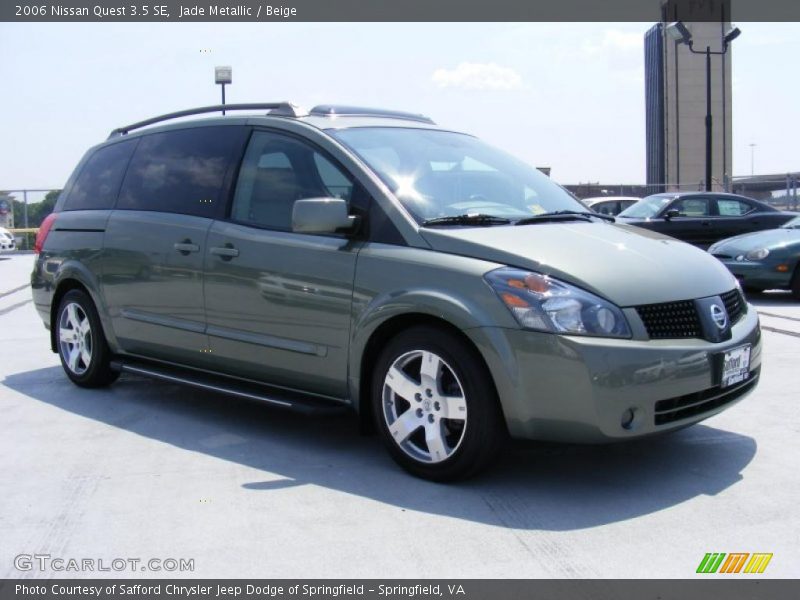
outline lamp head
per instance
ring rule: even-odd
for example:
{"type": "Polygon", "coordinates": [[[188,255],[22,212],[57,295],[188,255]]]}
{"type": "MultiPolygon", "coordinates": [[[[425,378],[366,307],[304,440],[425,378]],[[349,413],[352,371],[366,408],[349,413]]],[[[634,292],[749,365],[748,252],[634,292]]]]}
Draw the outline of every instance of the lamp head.
{"type": "Polygon", "coordinates": [[[735,39],[741,34],[741,30],[737,27],[733,27],[732,29],[728,31],[724,37],[724,43],[727,45],[735,39]]]}
{"type": "Polygon", "coordinates": [[[682,22],[678,21],[670,24],[666,27],[666,34],[672,39],[681,43],[690,44],[692,40],[692,34],[682,22]]]}
{"type": "Polygon", "coordinates": [[[232,84],[232,67],[228,66],[216,66],[215,69],[215,84],[232,84]]]}

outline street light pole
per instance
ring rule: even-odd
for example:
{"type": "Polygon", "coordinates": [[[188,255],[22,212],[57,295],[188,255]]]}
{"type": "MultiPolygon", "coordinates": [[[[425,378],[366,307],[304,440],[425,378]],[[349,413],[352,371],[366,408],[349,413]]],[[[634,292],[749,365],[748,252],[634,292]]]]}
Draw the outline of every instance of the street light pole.
{"type": "Polygon", "coordinates": [[[225,111],[224,107],[226,102],[225,95],[225,86],[232,83],[232,67],[228,66],[217,66],[215,69],[215,83],[221,85],[222,108],[222,114],[225,115],[225,111]]]}
{"type": "Polygon", "coordinates": [[[751,151],[751,176],[754,176],[754,151],[757,144],[755,143],[751,143],[749,144],[751,151]]]}
{"type": "Polygon", "coordinates": [[[705,119],[706,141],[705,190],[712,191],[712,135],[713,127],[711,97],[711,55],[717,55],[721,56],[726,54],[730,43],[742,33],[735,26],[722,37],[722,51],[711,51],[710,46],[706,47],[705,51],[695,50],[693,46],[692,34],[682,22],[676,22],[667,26],[666,31],[675,40],[687,45],[691,53],[698,54],[706,54],[706,115],[705,119]]]}
{"type": "Polygon", "coordinates": [[[713,128],[711,96],[711,51],[709,46],[706,47],[706,81],[707,85],[706,96],[706,115],[705,119],[706,141],[705,189],[710,192],[712,189],[712,143],[713,139],[712,134],[713,128]]]}

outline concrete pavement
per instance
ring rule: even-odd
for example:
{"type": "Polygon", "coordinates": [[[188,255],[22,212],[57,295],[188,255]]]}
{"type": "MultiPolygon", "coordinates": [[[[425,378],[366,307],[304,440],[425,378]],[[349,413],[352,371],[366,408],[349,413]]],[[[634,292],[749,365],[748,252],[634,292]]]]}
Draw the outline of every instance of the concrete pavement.
{"type": "Polygon", "coordinates": [[[737,406],[692,428],[657,439],[600,447],[516,443],[490,473],[461,485],[437,485],[412,478],[393,465],[376,438],[359,436],[354,418],[317,420],[280,412],[258,404],[126,375],[107,390],[80,390],[67,380],[30,299],[27,283],[33,256],[0,256],[0,577],[34,576],[357,577],[531,578],[536,577],[691,578],[705,552],[770,552],[775,554],[763,577],[797,577],[800,572],[800,441],[800,305],[785,294],[764,294],[754,299],[763,313],[765,350],[762,380],[757,390],[737,406]],[[18,571],[15,556],[38,553],[76,559],[194,559],[194,571],[55,572],[18,571]]]}

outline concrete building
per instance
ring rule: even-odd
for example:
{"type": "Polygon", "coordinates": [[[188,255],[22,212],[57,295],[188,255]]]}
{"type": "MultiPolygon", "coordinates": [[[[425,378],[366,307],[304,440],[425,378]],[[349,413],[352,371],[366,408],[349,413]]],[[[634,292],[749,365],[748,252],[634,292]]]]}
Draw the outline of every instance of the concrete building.
{"type": "MultiPolygon", "coordinates": [[[[704,189],[706,164],[706,134],[705,129],[707,81],[705,51],[707,47],[713,52],[720,52],[724,49],[723,37],[732,28],[726,16],[729,1],[690,4],[681,14],[671,14],[666,2],[662,6],[663,22],[655,25],[645,35],[645,78],[647,157],[647,183],[651,191],[704,189]],[[667,24],[676,21],[682,21],[691,34],[695,53],[691,52],[689,46],[673,39],[667,32],[667,24]]],[[[729,44],[726,54],[711,55],[712,154],[712,186],[714,190],[728,189],[732,169],[732,114],[731,69],[732,49],[729,44]]]]}

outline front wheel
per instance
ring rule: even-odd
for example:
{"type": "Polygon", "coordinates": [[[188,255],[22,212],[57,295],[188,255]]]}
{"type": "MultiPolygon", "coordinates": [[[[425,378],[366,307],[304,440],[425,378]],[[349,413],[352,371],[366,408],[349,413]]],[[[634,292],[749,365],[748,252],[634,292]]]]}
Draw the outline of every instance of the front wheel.
{"type": "Polygon", "coordinates": [[[476,351],[457,336],[445,330],[429,327],[416,327],[400,334],[389,342],[379,358],[373,375],[372,396],[375,420],[384,442],[395,461],[412,474],[436,481],[446,481],[468,478],[487,466],[500,450],[507,435],[493,382],[487,368],[476,351]]]}
{"type": "Polygon", "coordinates": [[[82,387],[101,387],[111,384],[120,374],[110,368],[111,354],[105,339],[99,317],[91,299],[84,291],[75,289],[65,294],[60,303],[56,318],[56,337],[59,357],[66,374],[76,384],[82,387]]]}
{"type": "Polygon", "coordinates": [[[791,289],[792,295],[794,299],[800,301],[800,263],[798,263],[796,267],[792,278],[791,285],[791,289]]]}

